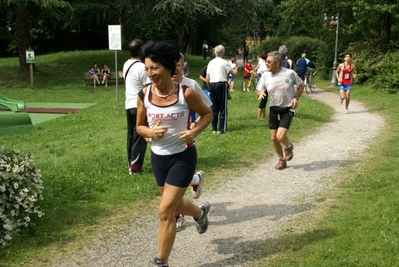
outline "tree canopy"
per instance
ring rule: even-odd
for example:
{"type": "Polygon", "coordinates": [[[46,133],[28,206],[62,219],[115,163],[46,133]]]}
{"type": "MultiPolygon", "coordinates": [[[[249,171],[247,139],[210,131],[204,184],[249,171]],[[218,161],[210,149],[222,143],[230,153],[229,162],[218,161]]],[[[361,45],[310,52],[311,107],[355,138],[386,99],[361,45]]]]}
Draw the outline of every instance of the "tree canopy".
{"type": "Polygon", "coordinates": [[[305,36],[321,40],[328,45],[329,49],[333,48],[337,15],[337,3],[340,3],[341,17],[339,47],[346,47],[355,42],[375,42],[382,50],[396,49],[399,35],[398,22],[399,18],[397,0],[380,1],[376,0],[209,0],[118,0],[112,1],[100,0],[0,0],[0,47],[3,48],[0,56],[19,55],[21,71],[26,70],[28,66],[25,62],[25,49],[32,47],[39,53],[45,53],[65,50],[86,49],[106,49],[108,44],[107,39],[107,25],[120,24],[122,29],[122,36],[124,45],[134,38],[160,40],[174,40],[182,52],[200,53],[201,43],[205,39],[212,45],[223,44],[228,47],[237,48],[242,44],[247,36],[276,36],[282,38],[288,38],[294,36],[305,36]]]}

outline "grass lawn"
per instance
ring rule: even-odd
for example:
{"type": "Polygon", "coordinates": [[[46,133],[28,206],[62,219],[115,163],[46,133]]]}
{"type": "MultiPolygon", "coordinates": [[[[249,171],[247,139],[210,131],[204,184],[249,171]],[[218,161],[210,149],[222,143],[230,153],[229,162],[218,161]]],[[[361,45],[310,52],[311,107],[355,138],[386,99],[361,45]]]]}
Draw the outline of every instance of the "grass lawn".
{"type": "MultiPolygon", "coordinates": [[[[14,238],[10,245],[0,249],[0,266],[48,266],[51,259],[65,257],[89,243],[90,239],[113,230],[146,212],[155,212],[158,196],[147,153],[143,174],[132,176],[128,174],[126,158],[126,122],[124,106],[124,86],[119,84],[117,93],[113,82],[106,88],[102,86],[84,86],[83,72],[89,70],[93,63],[108,64],[114,72],[114,51],[103,51],[67,52],[41,56],[36,54],[35,88],[30,90],[30,75],[18,76],[18,58],[0,59],[0,70],[8,79],[0,79],[0,94],[12,99],[33,103],[43,102],[52,103],[94,103],[83,110],[40,123],[27,133],[0,137],[0,145],[33,153],[35,162],[42,173],[45,189],[42,204],[46,215],[40,219],[34,218],[31,227],[14,238]]],[[[287,248],[271,266],[389,266],[389,259],[398,235],[395,227],[397,206],[394,197],[397,192],[396,172],[394,166],[398,164],[397,139],[397,95],[382,95],[378,90],[357,86],[352,98],[366,103],[369,108],[381,113],[387,119],[386,130],[380,140],[371,145],[363,160],[343,174],[348,177],[334,196],[335,200],[320,219],[320,229],[328,223],[330,229],[334,229],[334,240],[312,238],[300,240],[301,246],[292,246],[287,242],[287,248]],[[339,253],[328,253],[323,250],[331,242],[338,243],[343,252],[349,252],[347,247],[354,243],[359,248],[351,253],[361,259],[374,258],[366,248],[374,238],[378,241],[379,253],[386,263],[379,265],[337,265],[341,258],[339,253]],[[357,218],[347,219],[356,211],[365,213],[357,218]],[[378,225],[375,236],[367,230],[378,225]],[[312,259],[317,256],[318,264],[312,265],[312,259]],[[354,168],[362,172],[353,172],[354,168]],[[350,241],[346,238],[351,233],[350,241]],[[348,234],[345,229],[353,231],[348,234]]],[[[209,128],[201,134],[196,142],[198,153],[198,168],[207,172],[207,187],[214,187],[229,178],[251,168],[274,154],[270,140],[266,120],[257,120],[257,100],[254,93],[243,93],[238,90],[242,75],[238,76],[229,106],[228,134],[214,136],[209,128]]],[[[303,96],[290,133],[291,140],[295,143],[330,120],[332,109],[303,96]]],[[[189,57],[190,77],[197,80],[201,69],[207,63],[200,57],[189,57]]],[[[124,61],[129,57],[127,52],[121,51],[118,55],[118,70],[122,69],[124,61]]],[[[353,257],[345,256],[349,261],[353,257]]]]}
{"type": "MultiPolygon", "coordinates": [[[[317,267],[368,266],[399,266],[399,228],[397,223],[398,219],[399,173],[397,169],[399,165],[399,116],[397,111],[399,107],[399,95],[385,95],[378,88],[355,85],[351,98],[361,102],[370,110],[383,116],[386,121],[385,127],[369,146],[362,157],[357,163],[346,166],[340,175],[343,181],[334,191],[320,199],[319,207],[311,216],[298,221],[296,230],[288,229],[282,229],[283,237],[276,246],[281,252],[266,259],[267,255],[260,255],[259,263],[252,266],[264,266],[305,267],[313,266],[317,267]]],[[[324,89],[336,92],[336,89],[325,86],[320,86],[324,89]]],[[[342,136],[337,136],[337,145],[339,145],[339,138],[346,138],[342,136]]]]}

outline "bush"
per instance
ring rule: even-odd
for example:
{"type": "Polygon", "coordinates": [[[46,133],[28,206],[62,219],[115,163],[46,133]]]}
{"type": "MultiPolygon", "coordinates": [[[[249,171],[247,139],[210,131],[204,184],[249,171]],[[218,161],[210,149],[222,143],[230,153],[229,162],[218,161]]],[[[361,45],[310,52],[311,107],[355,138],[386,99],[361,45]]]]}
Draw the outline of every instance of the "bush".
{"type": "Polygon", "coordinates": [[[33,162],[33,156],[22,152],[18,150],[7,150],[3,147],[0,147],[0,234],[0,245],[6,245],[12,239],[12,235],[19,230],[23,226],[27,227],[31,221],[30,214],[35,214],[39,217],[44,215],[38,205],[39,200],[42,200],[42,192],[43,188],[40,171],[33,162]]]}
{"type": "Polygon", "coordinates": [[[347,52],[352,54],[354,65],[355,63],[358,75],[358,82],[372,85],[386,93],[396,93],[399,89],[399,73],[398,69],[399,53],[395,44],[382,45],[379,40],[369,40],[368,42],[358,43],[352,43],[349,47],[347,52]]]}

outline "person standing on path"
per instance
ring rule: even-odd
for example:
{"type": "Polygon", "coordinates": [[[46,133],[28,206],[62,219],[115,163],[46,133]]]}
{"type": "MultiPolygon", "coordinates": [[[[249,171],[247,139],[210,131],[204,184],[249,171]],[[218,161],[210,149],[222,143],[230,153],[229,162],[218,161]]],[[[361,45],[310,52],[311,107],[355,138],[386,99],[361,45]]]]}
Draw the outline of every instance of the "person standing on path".
{"type": "Polygon", "coordinates": [[[351,63],[352,59],[352,55],[350,53],[346,53],[345,55],[344,62],[340,64],[337,68],[335,72],[336,77],[338,81],[338,87],[340,94],[340,101],[339,99],[340,104],[342,104],[344,99],[346,100],[345,103],[345,114],[349,114],[348,106],[349,106],[352,87],[352,76],[355,80],[357,78],[357,74],[355,64],[351,63]]]}
{"type": "Polygon", "coordinates": [[[127,146],[128,166],[130,174],[141,173],[143,170],[142,166],[143,166],[147,145],[147,141],[137,133],[136,128],[137,102],[137,97],[140,90],[142,90],[145,85],[151,83],[145,72],[144,64],[140,61],[139,54],[141,48],[143,44],[140,39],[135,39],[129,43],[129,50],[131,58],[124,63],[123,70],[126,91],[125,92],[126,99],[125,104],[127,123],[127,146]]]}
{"type": "Polygon", "coordinates": [[[224,134],[227,130],[227,117],[228,113],[227,102],[228,93],[227,88],[227,75],[231,74],[236,77],[237,73],[232,67],[232,65],[222,58],[225,52],[225,49],[223,45],[219,45],[215,47],[215,58],[210,61],[207,68],[207,75],[206,77],[207,83],[210,83],[210,93],[212,104],[213,102],[212,109],[213,118],[212,123],[212,132],[215,133],[224,134]]]}
{"type": "MultiPolygon", "coordinates": [[[[236,77],[231,74],[229,74],[228,87],[230,92],[234,92],[234,85],[236,77]]],[[[236,59],[235,57],[231,57],[229,62],[232,66],[232,69],[237,72],[240,66],[236,64],[236,59]]]]}
{"type": "Polygon", "coordinates": [[[158,257],[150,259],[153,267],[168,267],[168,261],[176,236],[176,227],[175,212],[191,216],[195,219],[197,232],[201,234],[205,233],[208,227],[208,214],[211,206],[207,202],[197,206],[183,196],[191,181],[196,167],[197,153],[193,142],[196,137],[208,126],[212,119],[211,109],[205,105],[198,94],[192,89],[177,83],[171,79],[176,70],[176,63],[180,58],[179,51],[173,46],[163,43],[156,43],[149,41],[142,48],[142,60],[145,64],[146,73],[153,83],[139,92],[137,103],[137,131],[141,136],[152,139],[151,146],[151,163],[157,185],[161,195],[158,212],[160,223],[158,238],[158,257]],[[195,110],[201,117],[196,127],[190,130],[190,110],[195,110]]]}
{"type": "Polygon", "coordinates": [[[269,125],[270,133],[274,149],[279,158],[276,169],[281,170],[287,167],[286,161],[290,161],[293,157],[293,144],[289,142],[289,139],[287,135],[295,110],[298,106],[298,100],[302,93],[304,88],[304,84],[295,71],[282,67],[282,54],[276,51],[268,53],[266,61],[267,71],[263,74],[257,87],[259,99],[269,96],[270,101],[269,120],[269,125]],[[297,92],[295,94],[294,85],[298,86],[297,92]],[[285,147],[283,156],[282,145],[286,146],[285,147]]]}

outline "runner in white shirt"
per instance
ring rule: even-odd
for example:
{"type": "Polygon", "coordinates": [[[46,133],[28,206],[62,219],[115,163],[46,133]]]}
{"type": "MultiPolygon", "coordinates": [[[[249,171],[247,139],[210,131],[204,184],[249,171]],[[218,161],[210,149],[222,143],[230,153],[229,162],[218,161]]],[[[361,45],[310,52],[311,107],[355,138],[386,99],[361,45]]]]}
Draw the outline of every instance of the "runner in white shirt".
{"type": "Polygon", "coordinates": [[[298,100],[302,93],[304,88],[304,84],[295,71],[281,67],[282,56],[278,51],[268,53],[266,64],[268,71],[263,74],[258,84],[257,90],[259,98],[264,98],[268,94],[270,101],[269,122],[269,126],[272,142],[279,159],[276,169],[280,170],[287,167],[286,161],[293,159],[293,146],[289,141],[287,134],[294,114],[294,112],[298,105],[298,100]],[[294,85],[299,86],[297,91],[295,94],[294,85]],[[282,144],[285,146],[284,152],[285,152],[283,156],[282,144]]]}

